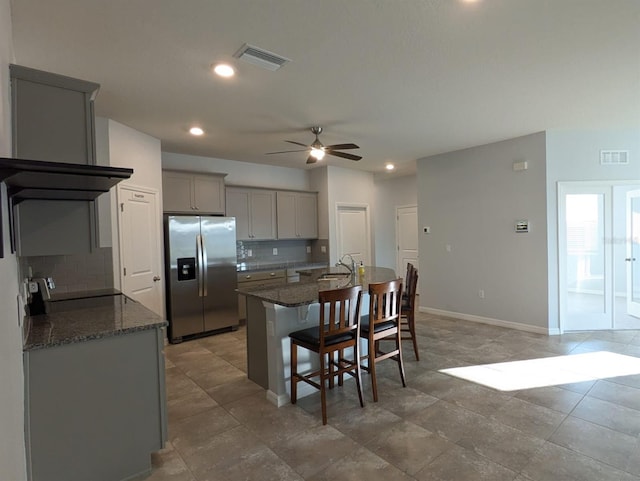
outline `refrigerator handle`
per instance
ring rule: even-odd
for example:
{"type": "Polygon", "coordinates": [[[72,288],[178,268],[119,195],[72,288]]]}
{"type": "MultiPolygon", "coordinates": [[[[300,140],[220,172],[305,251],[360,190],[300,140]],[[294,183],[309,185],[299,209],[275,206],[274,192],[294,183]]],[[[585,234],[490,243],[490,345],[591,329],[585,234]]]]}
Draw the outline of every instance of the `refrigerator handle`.
{"type": "Polygon", "coordinates": [[[201,243],[202,261],[203,278],[202,285],[203,297],[207,297],[208,293],[208,287],[207,289],[208,281],[208,260],[204,236],[201,235],[200,238],[201,243]]]}
{"type": "Polygon", "coordinates": [[[202,242],[201,235],[198,234],[196,237],[196,253],[198,273],[198,296],[203,298],[203,270],[202,247],[202,242]]]}

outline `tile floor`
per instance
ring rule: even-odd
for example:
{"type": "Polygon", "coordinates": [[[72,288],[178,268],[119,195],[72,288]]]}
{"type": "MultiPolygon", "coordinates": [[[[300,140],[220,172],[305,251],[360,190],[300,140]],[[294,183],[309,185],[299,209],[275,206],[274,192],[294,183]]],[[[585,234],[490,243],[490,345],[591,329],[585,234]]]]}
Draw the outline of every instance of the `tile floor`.
{"type": "Polygon", "coordinates": [[[379,365],[380,402],[372,403],[368,375],[364,374],[366,408],[360,409],[352,381],[329,393],[328,426],[321,423],[319,394],[303,398],[296,404],[277,408],[265,400],[265,391],[246,378],[245,330],[241,330],[166,347],[169,427],[169,442],[166,449],[152,456],[153,471],[148,481],[306,480],[539,481],[640,481],[640,375],[512,392],[500,392],[437,372],[441,368],[605,350],[640,357],[640,331],[609,331],[576,333],[550,337],[419,313],[417,326],[422,360],[416,363],[408,342],[404,349],[408,388],[401,388],[396,363],[387,360],[379,365]]]}

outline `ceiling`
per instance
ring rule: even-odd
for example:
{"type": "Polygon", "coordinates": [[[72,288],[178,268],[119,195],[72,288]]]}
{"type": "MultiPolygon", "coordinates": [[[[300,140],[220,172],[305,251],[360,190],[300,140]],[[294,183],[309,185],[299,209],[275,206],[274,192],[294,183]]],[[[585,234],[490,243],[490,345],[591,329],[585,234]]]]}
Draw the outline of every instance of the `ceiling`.
{"type": "Polygon", "coordinates": [[[354,142],[362,148],[348,151],[365,157],[359,162],[326,156],[322,163],[382,173],[385,162],[396,162],[398,174],[414,171],[417,158],[550,129],[639,127],[640,117],[640,0],[179,0],[11,0],[16,64],[101,83],[95,112],[160,139],[164,151],[306,169],[306,152],[272,155],[264,153],[296,148],[283,140],[311,143],[310,126],[323,125],[323,144],[354,142]],[[293,60],[275,72],[262,69],[232,56],[245,42],[293,60]],[[213,76],[211,64],[229,61],[238,71],[232,80],[213,76]],[[207,132],[197,139],[187,131],[196,124],[207,132]]]}

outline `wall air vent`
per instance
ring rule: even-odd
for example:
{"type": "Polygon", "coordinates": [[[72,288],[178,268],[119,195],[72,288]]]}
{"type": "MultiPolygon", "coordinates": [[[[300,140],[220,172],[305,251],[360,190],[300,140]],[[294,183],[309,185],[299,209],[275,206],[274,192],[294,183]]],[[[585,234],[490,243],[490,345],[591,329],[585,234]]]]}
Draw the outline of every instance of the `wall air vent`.
{"type": "Polygon", "coordinates": [[[600,150],[600,161],[601,165],[625,165],[629,164],[629,151],[623,150],[600,150]]]}
{"type": "Polygon", "coordinates": [[[275,71],[291,60],[273,53],[245,43],[233,56],[249,63],[271,71],[275,71]]]}

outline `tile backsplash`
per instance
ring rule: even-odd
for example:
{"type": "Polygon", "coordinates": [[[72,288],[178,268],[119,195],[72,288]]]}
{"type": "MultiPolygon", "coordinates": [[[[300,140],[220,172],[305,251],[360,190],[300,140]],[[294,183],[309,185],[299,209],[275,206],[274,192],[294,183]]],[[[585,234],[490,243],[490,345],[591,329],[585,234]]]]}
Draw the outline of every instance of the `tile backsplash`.
{"type": "Polygon", "coordinates": [[[56,286],[55,293],[61,293],[74,292],[107,288],[112,288],[114,285],[112,259],[112,248],[97,248],[92,253],[54,256],[42,256],[20,257],[20,271],[22,279],[28,277],[30,267],[33,277],[52,277],[56,286]]]}
{"type": "Polygon", "coordinates": [[[326,252],[328,241],[320,239],[316,240],[283,240],[261,241],[236,241],[238,263],[243,263],[255,266],[276,264],[301,263],[307,262],[312,263],[328,261],[328,253],[322,253],[321,245],[324,245],[326,252]],[[276,248],[277,253],[273,254],[276,248]]]}

